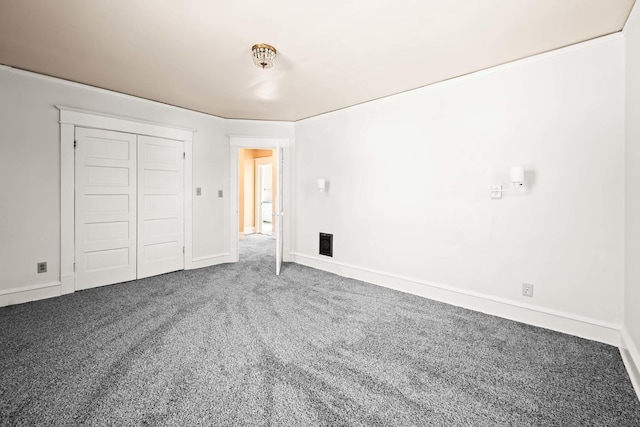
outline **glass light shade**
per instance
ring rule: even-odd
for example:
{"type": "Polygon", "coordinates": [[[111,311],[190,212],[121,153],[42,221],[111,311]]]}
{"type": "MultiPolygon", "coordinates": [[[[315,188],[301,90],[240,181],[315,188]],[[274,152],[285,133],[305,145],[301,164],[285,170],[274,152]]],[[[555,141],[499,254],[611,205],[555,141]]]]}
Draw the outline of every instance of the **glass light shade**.
{"type": "Polygon", "coordinates": [[[515,166],[510,168],[510,174],[511,182],[513,183],[514,187],[517,186],[522,186],[524,182],[524,170],[522,166],[515,166]]]}
{"type": "Polygon", "coordinates": [[[276,50],[274,47],[267,44],[261,44],[257,44],[252,47],[252,57],[255,64],[257,66],[264,69],[271,68],[275,62],[276,56],[276,50]]]}

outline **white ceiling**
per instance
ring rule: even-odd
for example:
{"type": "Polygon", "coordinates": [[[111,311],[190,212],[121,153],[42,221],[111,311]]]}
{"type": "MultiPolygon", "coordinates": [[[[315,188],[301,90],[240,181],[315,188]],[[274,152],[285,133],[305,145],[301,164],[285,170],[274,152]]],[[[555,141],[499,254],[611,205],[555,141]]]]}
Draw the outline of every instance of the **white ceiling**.
{"type": "Polygon", "coordinates": [[[292,0],[89,0],[0,0],[0,63],[19,68],[224,117],[293,121],[423,86],[622,30],[635,0],[326,0],[319,2],[292,0]],[[249,52],[254,43],[269,43],[278,49],[277,65],[265,71],[254,66],[249,52]]]}

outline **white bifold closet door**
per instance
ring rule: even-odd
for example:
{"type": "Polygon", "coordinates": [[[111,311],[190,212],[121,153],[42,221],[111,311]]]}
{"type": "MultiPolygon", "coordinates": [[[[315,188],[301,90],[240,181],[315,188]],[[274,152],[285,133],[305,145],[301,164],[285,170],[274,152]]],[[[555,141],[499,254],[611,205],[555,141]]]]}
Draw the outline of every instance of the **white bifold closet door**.
{"type": "Polygon", "coordinates": [[[137,222],[137,135],[100,130],[76,128],[75,209],[75,275],[76,289],[83,289],[136,279],[136,266],[137,248],[136,244],[137,222]]]}
{"type": "Polygon", "coordinates": [[[104,130],[76,128],[75,237],[75,289],[84,289],[136,279],[178,270],[184,269],[183,243],[184,239],[183,188],[183,142],[104,130]]]}
{"type": "Polygon", "coordinates": [[[184,198],[183,181],[183,142],[147,136],[138,136],[138,240],[137,277],[141,278],[184,269],[184,215],[183,202],[184,198]]]}

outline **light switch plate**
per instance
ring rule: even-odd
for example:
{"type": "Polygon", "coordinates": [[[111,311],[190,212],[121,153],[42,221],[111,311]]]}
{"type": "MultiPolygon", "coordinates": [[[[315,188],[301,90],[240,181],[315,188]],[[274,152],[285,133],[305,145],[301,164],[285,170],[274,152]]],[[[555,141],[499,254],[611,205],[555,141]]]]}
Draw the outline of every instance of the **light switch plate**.
{"type": "Polygon", "coordinates": [[[197,187],[196,190],[196,196],[201,196],[202,194],[202,189],[199,187],[197,187]]]}
{"type": "Polygon", "coordinates": [[[494,199],[501,199],[502,197],[502,185],[492,185],[491,188],[491,198],[494,199]]]}
{"type": "Polygon", "coordinates": [[[218,197],[221,198],[223,197],[223,190],[218,190],[218,197]]]}

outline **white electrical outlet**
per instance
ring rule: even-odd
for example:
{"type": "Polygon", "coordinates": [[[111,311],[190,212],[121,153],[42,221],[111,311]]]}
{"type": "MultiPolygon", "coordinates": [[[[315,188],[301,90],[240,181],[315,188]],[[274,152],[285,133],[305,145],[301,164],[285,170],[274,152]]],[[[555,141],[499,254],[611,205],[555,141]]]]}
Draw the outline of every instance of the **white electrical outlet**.
{"type": "Polygon", "coordinates": [[[533,284],[523,283],[522,284],[522,295],[525,296],[529,297],[533,297],[533,292],[534,286],[533,284]]]}

